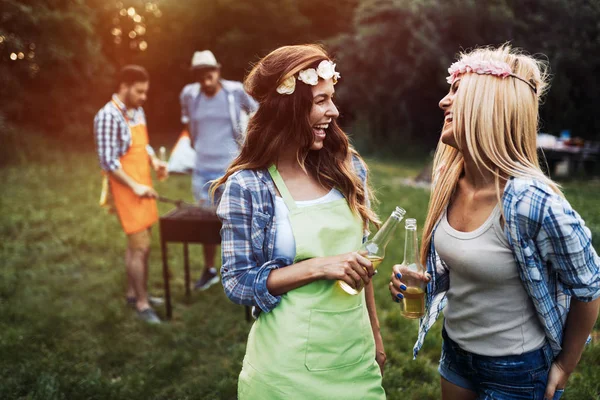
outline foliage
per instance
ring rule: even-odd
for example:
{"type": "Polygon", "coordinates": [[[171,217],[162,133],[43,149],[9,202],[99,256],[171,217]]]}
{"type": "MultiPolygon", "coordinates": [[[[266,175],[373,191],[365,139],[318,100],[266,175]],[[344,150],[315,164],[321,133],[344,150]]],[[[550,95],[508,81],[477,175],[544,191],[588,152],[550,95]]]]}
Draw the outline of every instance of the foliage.
{"type": "Polygon", "coordinates": [[[38,0],[34,1],[0,0],[1,15],[0,34],[0,96],[3,100],[0,104],[0,122],[22,125],[33,124],[53,135],[81,130],[81,126],[72,125],[84,123],[89,126],[94,112],[94,94],[97,88],[105,85],[112,68],[103,55],[100,42],[95,35],[93,10],[81,0],[38,0]]]}
{"type": "Polygon", "coordinates": [[[553,87],[542,109],[542,130],[557,133],[563,129],[571,129],[574,135],[592,139],[600,138],[600,118],[595,110],[600,103],[600,87],[596,77],[600,61],[600,27],[597,22],[600,11],[600,3],[596,1],[531,1],[497,0],[482,2],[467,0],[453,0],[441,2],[433,0],[363,0],[356,12],[353,31],[333,39],[330,43],[334,47],[346,78],[340,92],[341,101],[366,128],[361,130],[372,147],[391,147],[400,149],[408,143],[425,145],[430,148],[436,143],[441,119],[437,104],[447,91],[446,70],[458,51],[482,45],[498,45],[509,41],[514,45],[548,60],[553,74],[553,87]]]}
{"type": "Polygon", "coordinates": [[[145,65],[151,74],[151,92],[146,107],[151,132],[169,132],[171,143],[180,128],[178,95],[182,87],[190,82],[189,65],[194,50],[211,49],[222,65],[224,78],[242,80],[251,64],[277,46],[308,42],[326,42],[336,54],[343,77],[338,91],[344,125],[353,133],[360,147],[369,151],[406,152],[406,148],[431,150],[437,140],[441,119],[437,104],[446,91],[445,70],[458,51],[478,45],[499,44],[509,41],[531,53],[542,53],[548,59],[553,75],[552,88],[542,109],[542,130],[557,133],[563,129],[571,129],[574,136],[597,140],[600,130],[600,117],[596,110],[600,102],[600,84],[596,78],[600,64],[600,1],[560,0],[537,1],[493,0],[484,2],[468,0],[343,0],[328,3],[317,0],[279,0],[275,2],[256,0],[1,0],[0,46],[0,124],[34,124],[53,136],[64,135],[66,128],[89,141],[92,114],[107,100],[114,88],[111,79],[115,70],[130,62],[145,65]]]}

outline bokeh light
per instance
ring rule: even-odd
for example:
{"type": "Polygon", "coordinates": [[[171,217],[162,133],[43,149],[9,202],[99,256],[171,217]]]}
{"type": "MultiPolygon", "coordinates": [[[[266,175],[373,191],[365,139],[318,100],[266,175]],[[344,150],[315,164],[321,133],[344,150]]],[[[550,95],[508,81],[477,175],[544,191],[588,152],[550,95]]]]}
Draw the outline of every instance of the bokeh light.
{"type": "Polygon", "coordinates": [[[10,58],[10,59],[14,61],[15,60],[17,60],[17,54],[15,53],[11,53],[10,58]]]}
{"type": "Polygon", "coordinates": [[[146,41],[141,41],[139,44],[139,48],[141,51],[145,51],[148,47],[148,45],[146,41]]]}

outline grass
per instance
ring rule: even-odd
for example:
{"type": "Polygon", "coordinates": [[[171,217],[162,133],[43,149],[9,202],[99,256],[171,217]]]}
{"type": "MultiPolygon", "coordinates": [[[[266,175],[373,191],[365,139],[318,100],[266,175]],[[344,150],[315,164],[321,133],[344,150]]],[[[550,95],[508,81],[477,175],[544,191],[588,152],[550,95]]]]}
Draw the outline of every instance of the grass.
{"type": "MultiPolygon", "coordinates": [[[[116,219],[97,207],[100,177],[94,153],[90,151],[68,151],[47,145],[43,152],[28,150],[0,168],[0,238],[0,347],[0,399],[234,399],[246,338],[251,325],[244,321],[244,309],[229,302],[219,285],[188,299],[184,295],[181,245],[170,245],[169,260],[174,277],[172,284],[174,311],[172,322],[158,326],[141,324],[124,304],[124,238],[116,219]]],[[[403,237],[402,231],[392,244],[375,282],[379,316],[388,357],[384,383],[389,399],[438,399],[440,395],[437,368],[440,351],[440,323],[430,334],[418,359],[413,362],[411,351],[417,332],[416,322],[401,318],[397,306],[389,298],[387,287],[392,261],[402,261],[403,237]]],[[[415,176],[421,167],[418,163],[384,162],[369,159],[374,184],[381,202],[377,207],[381,218],[387,217],[396,204],[403,207],[423,225],[428,194],[425,190],[402,186],[398,177],[415,176]]],[[[594,344],[586,349],[580,365],[572,377],[565,399],[600,399],[600,345],[594,344]]],[[[568,197],[587,222],[596,237],[600,236],[600,209],[598,205],[599,182],[573,182],[565,186],[568,197]]],[[[156,185],[158,191],[167,197],[191,200],[189,177],[175,176],[156,185]]],[[[154,294],[162,294],[160,251],[156,232],[152,252],[150,285],[154,294]]],[[[201,249],[190,245],[193,278],[198,277],[200,271],[201,249]]],[[[169,205],[159,204],[161,215],[170,209],[169,205]]]]}

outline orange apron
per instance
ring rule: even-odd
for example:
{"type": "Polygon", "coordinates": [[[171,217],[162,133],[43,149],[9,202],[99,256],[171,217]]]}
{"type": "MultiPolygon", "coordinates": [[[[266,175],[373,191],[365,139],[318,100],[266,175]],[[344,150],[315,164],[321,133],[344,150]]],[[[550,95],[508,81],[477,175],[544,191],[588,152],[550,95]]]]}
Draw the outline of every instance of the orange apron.
{"type": "MultiPolygon", "coordinates": [[[[155,199],[138,197],[129,187],[121,183],[111,175],[109,175],[110,188],[113,196],[114,205],[124,231],[127,234],[133,234],[147,229],[153,225],[158,219],[158,212],[155,199]]],[[[149,143],[147,129],[145,124],[139,124],[132,126],[129,120],[126,118],[129,124],[132,140],[131,146],[125,155],[120,158],[120,161],[123,171],[134,180],[139,183],[152,187],[152,183],[149,157],[146,147],[149,143]]]]}

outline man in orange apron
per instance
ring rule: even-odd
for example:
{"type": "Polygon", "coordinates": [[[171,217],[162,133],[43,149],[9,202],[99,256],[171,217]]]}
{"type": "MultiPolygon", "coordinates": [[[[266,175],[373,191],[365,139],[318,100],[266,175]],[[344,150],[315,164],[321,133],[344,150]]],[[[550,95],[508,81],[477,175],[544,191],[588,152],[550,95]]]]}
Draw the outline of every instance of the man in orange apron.
{"type": "Polygon", "coordinates": [[[94,131],[97,151],[101,167],[108,182],[116,212],[127,237],[126,266],[128,282],[127,296],[128,302],[134,304],[141,319],[151,323],[161,323],[150,304],[153,299],[155,303],[162,299],[149,298],[147,291],[148,263],[151,237],[150,232],[151,226],[159,219],[156,202],[157,192],[152,188],[151,167],[155,169],[159,175],[166,176],[166,164],[157,158],[149,144],[144,112],[141,106],[145,102],[149,85],[149,75],[143,67],[135,65],[127,65],[119,73],[118,91],[112,98],[97,114],[94,121],[94,131]]]}

